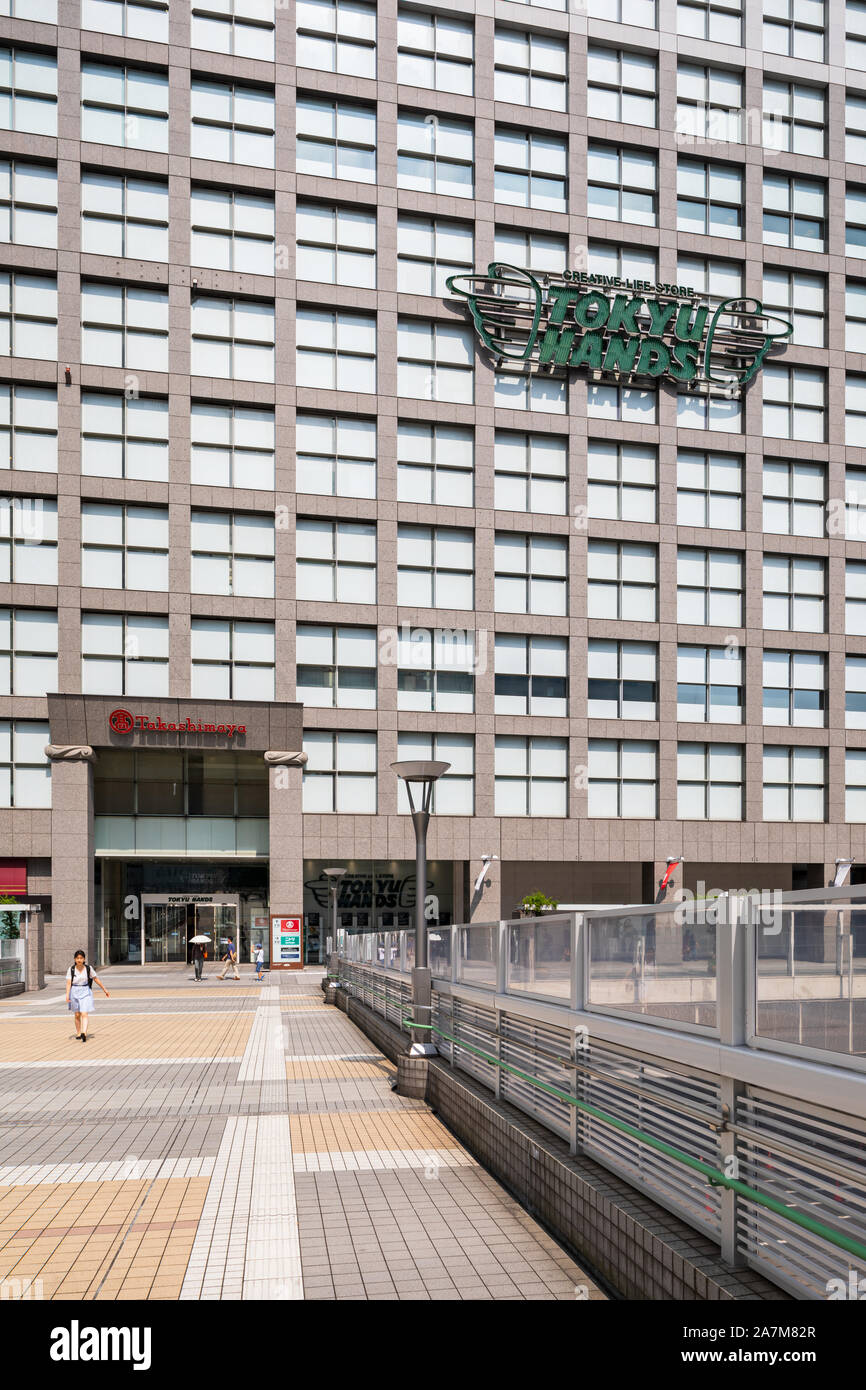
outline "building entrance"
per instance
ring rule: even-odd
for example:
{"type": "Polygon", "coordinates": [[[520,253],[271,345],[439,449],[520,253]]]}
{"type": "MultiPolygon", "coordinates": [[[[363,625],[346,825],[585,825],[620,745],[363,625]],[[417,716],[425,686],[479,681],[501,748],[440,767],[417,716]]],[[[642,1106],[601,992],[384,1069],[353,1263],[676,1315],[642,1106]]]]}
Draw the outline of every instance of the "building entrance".
{"type": "Polygon", "coordinates": [[[209,960],[218,960],[224,951],[226,942],[231,938],[238,946],[239,896],[219,894],[210,895],[180,894],[142,894],[142,944],[144,961],[166,963],[188,961],[191,937],[205,934],[211,939],[205,946],[209,960]]]}

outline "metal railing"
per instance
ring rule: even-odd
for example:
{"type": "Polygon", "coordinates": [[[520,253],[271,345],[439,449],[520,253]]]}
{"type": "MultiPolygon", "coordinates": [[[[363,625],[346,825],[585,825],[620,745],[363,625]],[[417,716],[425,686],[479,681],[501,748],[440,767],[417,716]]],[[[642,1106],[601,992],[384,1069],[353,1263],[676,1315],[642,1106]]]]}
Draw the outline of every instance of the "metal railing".
{"type": "MultiPolygon", "coordinates": [[[[829,1279],[866,1275],[866,1079],[863,1075],[866,975],[860,918],[866,919],[866,888],[777,895],[770,900],[727,897],[711,904],[644,906],[434,929],[437,941],[431,1037],[447,1060],[567,1140],[573,1152],[593,1157],[718,1242],[727,1261],[754,1267],[799,1298],[826,1297],[829,1279]]],[[[411,1020],[411,994],[403,933],[385,933],[385,966],[361,936],[343,938],[340,971],[344,984],[382,1014],[382,978],[391,984],[389,1019],[405,1028],[411,1020]],[[402,985],[396,1006],[392,985],[402,985]]]]}

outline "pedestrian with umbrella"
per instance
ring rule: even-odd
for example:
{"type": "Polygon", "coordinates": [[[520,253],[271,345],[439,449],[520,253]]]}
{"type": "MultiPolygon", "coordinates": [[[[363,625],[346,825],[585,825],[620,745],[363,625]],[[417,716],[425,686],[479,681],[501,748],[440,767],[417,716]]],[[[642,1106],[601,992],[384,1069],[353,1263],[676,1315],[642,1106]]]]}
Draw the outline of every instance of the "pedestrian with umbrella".
{"type": "Polygon", "coordinates": [[[210,937],[205,934],[201,934],[190,939],[191,949],[191,958],[194,965],[195,979],[198,983],[202,979],[203,965],[205,957],[204,945],[210,942],[210,937]]]}

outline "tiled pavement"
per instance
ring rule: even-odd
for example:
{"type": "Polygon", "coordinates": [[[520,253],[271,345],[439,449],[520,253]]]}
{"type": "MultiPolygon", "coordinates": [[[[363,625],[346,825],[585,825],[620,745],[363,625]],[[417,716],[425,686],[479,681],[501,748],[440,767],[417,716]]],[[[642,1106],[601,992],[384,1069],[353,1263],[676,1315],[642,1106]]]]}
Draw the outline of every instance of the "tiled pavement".
{"type": "Polygon", "coordinates": [[[0,1012],[0,1296],[32,1295],[31,1280],[42,1297],[61,1299],[543,1299],[604,1298],[592,1281],[471,1157],[422,1102],[400,1098],[391,1090],[394,1068],[344,1014],[324,1004],[318,970],[271,975],[262,986],[208,978],[196,987],[184,966],[102,971],[111,999],[98,998],[87,1045],[78,1044],[57,979],[39,996],[6,1000],[0,1012]]]}

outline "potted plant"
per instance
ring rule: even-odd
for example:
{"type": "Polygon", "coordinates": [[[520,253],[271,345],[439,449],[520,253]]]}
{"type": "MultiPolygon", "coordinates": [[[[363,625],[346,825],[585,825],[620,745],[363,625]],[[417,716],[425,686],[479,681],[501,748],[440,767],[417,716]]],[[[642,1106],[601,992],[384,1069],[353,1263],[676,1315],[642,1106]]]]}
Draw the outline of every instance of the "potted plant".
{"type": "Polygon", "coordinates": [[[521,917],[537,917],[543,912],[555,911],[558,906],[558,901],[537,890],[525,895],[518,905],[518,912],[521,917]]]}

